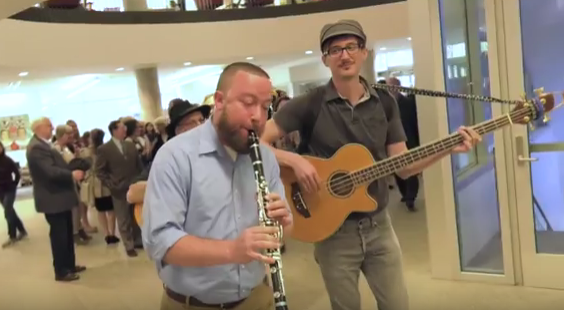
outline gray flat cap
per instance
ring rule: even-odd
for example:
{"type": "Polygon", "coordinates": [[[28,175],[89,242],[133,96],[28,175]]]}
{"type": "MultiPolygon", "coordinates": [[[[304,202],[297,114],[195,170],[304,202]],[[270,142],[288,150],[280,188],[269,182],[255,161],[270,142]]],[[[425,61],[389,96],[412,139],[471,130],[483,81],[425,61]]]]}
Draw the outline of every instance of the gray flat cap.
{"type": "Polygon", "coordinates": [[[357,21],[353,20],[341,20],[334,23],[326,24],[322,29],[320,33],[320,48],[322,49],[325,42],[330,39],[338,36],[347,35],[351,35],[355,36],[359,38],[364,42],[366,41],[366,35],[363,30],[362,26],[357,21]]]}

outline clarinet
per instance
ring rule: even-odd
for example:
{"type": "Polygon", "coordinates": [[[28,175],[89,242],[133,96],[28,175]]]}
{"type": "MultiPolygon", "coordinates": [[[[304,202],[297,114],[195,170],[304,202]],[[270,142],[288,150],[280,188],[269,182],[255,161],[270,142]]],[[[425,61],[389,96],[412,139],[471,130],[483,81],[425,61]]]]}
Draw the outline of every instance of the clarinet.
{"type": "MultiPolygon", "coordinates": [[[[267,201],[266,197],[269,193],[268,184],[265,178],[262,161],[259,139],[254,131],[249,131],[248,141],[249,145],[250,153],[257,189],[257,200],[260,225],[264,227],[278,227],[278,233],[274,234],[278,240],[282,241],[283,233],[283,229],[279,223],[273,220],[266,215],[266,209],[267,201]]],[[[277,310],[288,310],[283,279],[282,270],[281,252],[279,248],[272,250],[266,250],[266,255],[274,259],[274,263],[269,264],[269,270],[271,274],[271,282],[273,291],[275,308],[277,310]]]]}

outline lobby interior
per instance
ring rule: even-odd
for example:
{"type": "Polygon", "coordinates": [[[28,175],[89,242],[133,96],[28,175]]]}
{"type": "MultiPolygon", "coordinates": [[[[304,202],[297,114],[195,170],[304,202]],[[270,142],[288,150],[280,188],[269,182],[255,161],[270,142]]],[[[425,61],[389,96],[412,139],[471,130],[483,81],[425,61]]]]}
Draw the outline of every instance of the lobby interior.
{"type": "MultiPolygon", "coordinates": [[[[560,179],[564,148],[559,122],[562,109],[554,113],[550,125],[533,132],[518,126],[504,129],[489,137],[474,155],[448,158],[425,171],[415,214],[407,211],[396,190],[392,190],[389,208],[403,252],[403,262],[412,310],[491,309],[561,309],[564,304],[563,242],[564,220],[564,180],[560,179]],[[542,221],[536,199],[547,211],[543,229],[537,227],[537,221],[542,221]],[[479,168],[466,170],[463,179],[456,170],[470,162],[479,168]],[[518,138],[524,139],[523,153],[512,143],[518,138]],[[520,158],[528,160],[540,162],[523,164],[520,158]],[[543,237],[548,235],[550,239],[545,246],[543,237]],[[549,144],[558,148],[541,148],[549,144]]],[[[398,48],[390,48],[390,43],[374,46],[374,53],[410,51],[410,66],[389,68],[376,78],[401,72],[408,86],[505,98],[519,98],[524,88],[531,97],[535,86],[556,92],[562,90],[561,73],[564,69],[560,53],[564,40],[557,40],[564,19],[548,13],[564,11],[563,0],[532,0],[409,0],[380,6],[388,8],[387,14],[373,15],[373,8],[311,14],[307,22],[318,25],[347,16],[361,19],[372,36],[380,40],[397,38],[382,30],[389,26],[374,16],[405,16],[392,31],[401,32],[398,48]],[[488,86],[471,88],[471,84],[488,86]]],[[[77,247],[77,262],[88,267],[77,282],[61,283],[53,281],[47,222],[35,211],[30,188],[22,188],[18,193],[16,208],[29,232],[29,238],[8,249],[0,250],[0,309],[121,309],[158,310],[163,289],[153,264],[142,251],[136,259],[127,258],[121,246],[106,246],[101,234],[94,234],[90,245],[77,247]]],[[[44,45],[44,55],[49,55],[51,68],[38,66],[43,59],[20,52],[38,50],[36,40],[21,41],[12,29],[23,29],[44,38],[48,33],[58,40],[72,36],[90,57],[82,57],[94,64],[104,64],[104,77],[89,91],[73,97],[65,93],[58,98],[71,99],[49,104],[49,111],[39,107],[23,112],[15,104],[2,106],[0,117],[28,113],[32,119],[50,111],[74,108],[81,127],[92,128],[104,117],[111,119],[115,116],[107,112],[98,118],[90,117],[98,110],[115,109],[115,113],[131,113],[118,105],[118,99],[134,102],[136,117],[146,113],[138,102],[135,69],[137,63],[158,63],[161,76],[167,69],[160,65],[171,59],[184,70],[188,60],[194,62],[192,68],[206,63],[204,57],[218,59],[219,49],[190,50],[192,46],[207,46],[190,31],[165,30],[167,34],[183,33],[187,38],[170,42],[181,47],[162,53],[162,48],[139,53],[134,49],[149,41],[163,47],[168,37],[156,30],[132,37],[128,45],[119,42],[130,25],[115,26],[117,34],[106,34],[108,42],[124,49],[115,59],[91,52],[96,41],[78,31],[43,31],[40,27],[72,27],[66,24],[48,25],[13,19],[0,20],[0,37],[5,41],[0,53],[0,84],[5,84],[22,72],[30,74],[19,89],[40,89],[30,84],[46,84],[43,88],[58,89],[59,85],[44,83],[71,61],[57,49],[72,50],[70,43],[44,45]],[[98,100],[106,105],[78,105],[78,97],[98,100]],[[33,82],[41,68],[46,75],[33,82]],[[108,91],[106,83],[123,89],[108,91]],[[129,74],[123,81],[112,75],[129,74]],[[187,59],[185,50],[189,50],[193,58],[187,59]],[[113,92],[116,98],[102,97],[113,92]]],[[[313,255],[312,245],[289,240],[283,258],[285,283],[290,308],[294,310],[330,310],[329,300],[313,255]]],[[[458,104],[473,119],[465,119],[452,107],[457,103],[443,98],[417,97],[422,141],[427,142],[446,136],[460,124],[471,125],[507,112],[507,108],[496,104],[458,104]]],[[[287,29],[304,21],[305,15],[278,19],[285,24],[277,27],[265,20],[263,28],[274,31],[258,45],[268,54],[300,55],[320,59],[315,44],[319,29],[303,29],[304,36],[289,35],[287,29]],[[293,44],[279,44],[291,40],[293,44]]],[[[320,82],[317,67],[308,63],[284,70],[284,84],[295,91],[313,80],[320,82]]],[[[192,82],[182,96],[196,102],[209,93],[209,89],[192,82]]],[[[362,310],[378,309],[372,294],[361,275],[362,310]]],[[[261,61],[261,56],[242,44],[232,48],[239,60],[261,61]]],[[[178,94],[176,88],[167,92],[160,89],[163,105],[178,94]]],[[[69,115],[52,113],[56,123],[63,123],[69,115]]],[[[76,65],[68,75],[82,74],[88,70],[76,65]]],[[[5,235],[6,223],[0,220],[0,237],[5,235]]],[[[95,210],[90,210],[92,223],[97,225],[95,210]]],[[[0,0],[0,14],[4,4],[14,0],[0,0]]],[[[153,114],[162,107],[153,104],[153,114]]]]}

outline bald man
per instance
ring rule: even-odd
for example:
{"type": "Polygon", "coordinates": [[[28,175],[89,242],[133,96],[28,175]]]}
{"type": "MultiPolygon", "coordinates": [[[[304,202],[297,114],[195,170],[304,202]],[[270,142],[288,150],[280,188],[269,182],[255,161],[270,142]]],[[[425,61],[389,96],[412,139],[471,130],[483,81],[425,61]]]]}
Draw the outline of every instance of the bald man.
{"type": "Polygon", "coordinates": [[[75,260],[73,233],[72,209],[78,205],[78,196],[75,190],[75,183],[83,179],[85,172],[77,170],[72,171],[62,155],[51,146],[49,141],[52,137],[53,126],[49,118],[41,118],[32,122],[32,130],[34,134],[27,147],[26,156],[33,185],[33,194],[35,206],[38,213],[43,213],[50,227],[49,234],[53,259],[53,264],[55,275],[55,280],[65,282],[79,280],[77,273],[84,271],[85,267],[76,265],[75,260]]]}

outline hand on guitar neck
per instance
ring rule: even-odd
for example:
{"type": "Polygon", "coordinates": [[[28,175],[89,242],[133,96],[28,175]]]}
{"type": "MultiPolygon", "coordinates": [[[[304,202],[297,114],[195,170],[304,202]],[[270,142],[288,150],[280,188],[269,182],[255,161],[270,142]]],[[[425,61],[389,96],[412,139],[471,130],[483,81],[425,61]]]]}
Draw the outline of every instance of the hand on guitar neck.
{"type": "MultiPolygon", "coordinates": [[[[451,149],[441,154],[418,161],[409,166],[404,168],[408,175],[416,174],[438,160],[450,153],[466,153],[482,140],[481,136],[474,130],[468,127],[462,126],[457,131],[463,138],[462,142],[451,149]]],[[[301,189],[308,193],[314,193],[318,191],[323,180],[319,175],[317,170],[311,162],[306,158],[297,154],[292,154],[289,164],[299,184],[301,189]]],[[[387,147],[387,152],[389,156],[394,156],[408,151],[404,141],[400,143],[392,144],[387,147]]],[[[400,170],[397,174],[401,174],[400,170]]]]}

